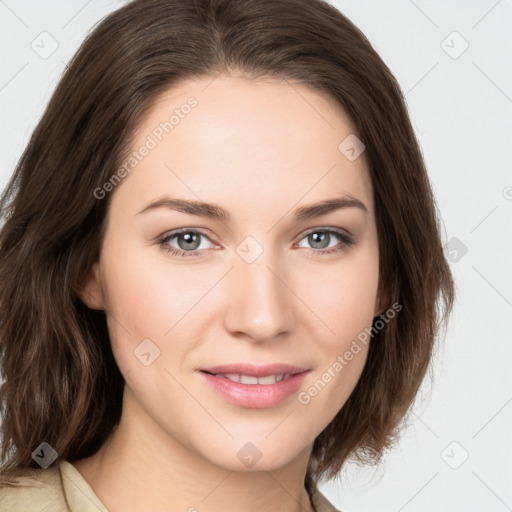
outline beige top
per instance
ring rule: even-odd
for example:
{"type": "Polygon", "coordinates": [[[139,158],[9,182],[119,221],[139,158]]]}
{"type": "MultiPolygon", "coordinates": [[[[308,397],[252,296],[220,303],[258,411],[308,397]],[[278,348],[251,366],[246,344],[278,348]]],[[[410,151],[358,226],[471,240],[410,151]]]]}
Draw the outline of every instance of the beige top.
{"type": "MultiPolygon", "coordinates": [[[[32,485],[28,487],[0,487],[0,511],[5,512],[108,512],[107,508],[103,505],[79,471],[68,461],[61,461],[59,465],[45,469],[35,469],[27,470],[27,475],[18,478],[18,482],[32,485]]],[[[318,512],[340,512],[319,492],[313,496],[313,504],[318,512]]]]}

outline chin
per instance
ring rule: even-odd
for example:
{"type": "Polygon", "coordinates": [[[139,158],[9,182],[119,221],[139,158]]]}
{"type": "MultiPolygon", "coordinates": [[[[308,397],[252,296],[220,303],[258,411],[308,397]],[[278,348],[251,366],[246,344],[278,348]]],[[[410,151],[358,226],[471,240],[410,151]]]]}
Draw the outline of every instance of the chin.
{"type": "MultiPolygon", "coordinates": [[[[279,447],[268,440],[259,442],[255,441],[245,440],[241,441],[232,439],[223,452],[216,454],[204,454],[203,456],[209,460],[213,464],[221,467],[227,470],[237,472],[264,471],[275,471],[285,466],[290,463],[300,455],[304,447],[298,447],[294,450],[289,446],[290,450],[284,451],[281,443],[279,447]]],[[[308,446],[308,457],[309,455],[310,446],[308,446]]]]}

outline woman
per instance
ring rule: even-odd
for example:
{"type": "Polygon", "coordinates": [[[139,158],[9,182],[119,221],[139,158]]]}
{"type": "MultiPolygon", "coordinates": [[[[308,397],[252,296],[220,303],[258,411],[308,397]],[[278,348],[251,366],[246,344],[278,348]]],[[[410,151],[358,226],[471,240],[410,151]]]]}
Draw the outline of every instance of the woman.
{"type": "Polygon", "coordinates": [[[0,392],[2,420],[1,510],[235,510],[336,511],[316,486],[321,478],[333,478],[349,458],[375,464],[390,446],[428,368],[439,328],[451,310],[455,288],[440,240],[438,215],[424,164],[397,81],[361,32],[335,8],[320,0],[197,0],[135,0],[105,18],[86,39],[60,82],[1,199],[3,224],[0,241],[0,356],[4,380],[0,392]]]}

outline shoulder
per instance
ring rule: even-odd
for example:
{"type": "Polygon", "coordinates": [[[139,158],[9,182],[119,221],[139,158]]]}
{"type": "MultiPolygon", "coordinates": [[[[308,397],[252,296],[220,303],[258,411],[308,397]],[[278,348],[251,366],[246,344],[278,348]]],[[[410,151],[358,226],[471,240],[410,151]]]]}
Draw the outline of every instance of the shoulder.
{"type": "Polygon", "coordinates": [[[334,507],[330,501],[317,489],[313,496],[313,501],[315,509],[319,512],[343,512],[338,509],[334,507]]]}
{"type": "Polygon", "coordinates": [[[23,471],[23,475],[16,478],[16,487],[0,484],[0,510],[12,512],[65,512],[68,510],[62,488],[60,472],[58,466],[44,469],[28,469],[23,471]]]}

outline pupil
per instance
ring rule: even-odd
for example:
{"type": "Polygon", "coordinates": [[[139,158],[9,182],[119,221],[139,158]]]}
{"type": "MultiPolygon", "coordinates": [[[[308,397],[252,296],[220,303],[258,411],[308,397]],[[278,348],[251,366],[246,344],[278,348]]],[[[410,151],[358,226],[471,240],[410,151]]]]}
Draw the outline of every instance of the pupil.
{"type": "MultiPolygon", "coordinates": [[[[186,246],[181,248],[188,249],[193,248],[193,249],[197,248],[198,244],[197,243],[198,235],[193,233],[186,233],[182,235],[182,238],[185,239],[186,244],[184,245],[186,246]],[[195,247],[194,245],[191,247],[190,245],[186,245],[191,243],[194,244],[195,241],[195,247]]],[[[182,245],[180,242],[180,246],[182,245]]]]}
{"type": "Polygon", "coordinates": [[[313,247],[315,243],[320,243],[320,247],[316,247],[322,249],[327,247],[328,245],[328,233],[312,233],[310,236],[310,242],[313,247]]]}

